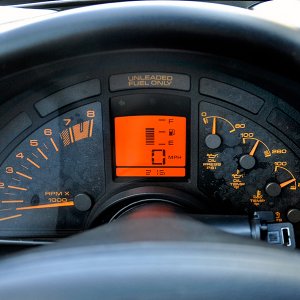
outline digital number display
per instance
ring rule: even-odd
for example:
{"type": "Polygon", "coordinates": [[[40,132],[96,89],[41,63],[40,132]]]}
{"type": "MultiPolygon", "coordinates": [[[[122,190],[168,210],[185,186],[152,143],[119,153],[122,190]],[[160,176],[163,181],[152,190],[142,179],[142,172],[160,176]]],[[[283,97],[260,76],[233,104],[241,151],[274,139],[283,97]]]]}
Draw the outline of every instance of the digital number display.
{"type": "Polygon", "coordinates": [[[133,116],[115,117],[114,121],[115,125],[115,147],[116,177],[184,177],[186,174],[186,117],[177,116],[153,115],[146,115],[144,116],[133,116]]]}

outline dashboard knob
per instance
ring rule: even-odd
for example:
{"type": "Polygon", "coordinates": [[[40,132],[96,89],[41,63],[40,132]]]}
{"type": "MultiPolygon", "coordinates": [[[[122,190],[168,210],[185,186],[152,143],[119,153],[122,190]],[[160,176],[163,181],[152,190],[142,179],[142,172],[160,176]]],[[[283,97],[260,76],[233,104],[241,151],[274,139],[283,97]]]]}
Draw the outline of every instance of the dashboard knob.
{"type": "Polygon", "coordinates": [[[248,155],[244,155],[240,158],[239,163],[242,168],[248,170],[253,169],[256,163],[256,162],[255,158],[253,156],[246,154],[248,155]]]}
{"type": "Polygon", "coordinates": [[[92,201],[90,197],[86,194],[79,194],[74,197],[74,203],[77,210],[82,211],[87,211],[91,208],[92,204],[92,201]]]}
{"type": "Polygon", "coordinates": [[[216,149],[221,146],[222,141],[220,136],[216,134],[209,134],[205,139],[205,143],[208,148],[212,149],[216,149]]]}
{"type": "Polygon", "coordinates": [[[290,209],[287,214],[287,216],[288,220],[292,223],[296,223],[300,222],[300,210],[298,209],[290,209]]]}
{"type": "Polygon", "coordinates": [[[268,183],[265,189],[266,192],[269,196],[274,197],[279,196],[281,192],[281,188],[279,184],[274,182],[270,182],[272,183],[268,183]]]}

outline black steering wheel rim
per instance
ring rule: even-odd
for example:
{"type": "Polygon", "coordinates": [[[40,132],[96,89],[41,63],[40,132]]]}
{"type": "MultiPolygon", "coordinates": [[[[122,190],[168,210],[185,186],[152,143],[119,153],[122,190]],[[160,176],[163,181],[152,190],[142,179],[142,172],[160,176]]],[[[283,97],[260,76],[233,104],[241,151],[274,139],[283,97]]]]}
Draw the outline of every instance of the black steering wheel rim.
{"type": "Polygon", "coordinates": [[[137,219],[133,220],[125,219],[99,227],[61,242],[2,261],[0,265],[0,295],[5,299],[100,299],[167,299],[282,299],[300,294],[298,265],[300,261],[298,254],[294,252],[273,248],[263,243],[225,233],[195,221],[177,216],[176,217],[137,219]]]}
{"type": "Polygon", "coordinates": [[[76,56],[108,51],[146,49],[168,49],[200,52],[230,57],[264,67],[289,77],[299,80],[300,50],[299,30],[293,29],[259,18],[249,11],[229,6],[185,1],[136,1],[107,4],[91,6],[58,13],[46,17],[40,21],[13,29],[2,33],[0,55],[0,77],[40,65],[76,56]]]}

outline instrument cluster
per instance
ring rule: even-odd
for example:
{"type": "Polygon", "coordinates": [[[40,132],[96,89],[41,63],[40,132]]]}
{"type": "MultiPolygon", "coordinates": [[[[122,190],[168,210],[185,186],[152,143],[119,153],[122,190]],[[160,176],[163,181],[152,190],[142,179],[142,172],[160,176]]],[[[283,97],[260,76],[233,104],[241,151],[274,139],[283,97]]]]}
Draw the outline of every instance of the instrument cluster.
{"type": "Polygon", "coordinates": [[[252,84],[217,71],[213,73],[206,68],[190,68],[180,70],[178,65],[170,72],[161,67],[158,72],[145,66],[143,70],[129,72],[106,69],[101,73],[94,71],[87,75],[57,80],[59,87],[42,88],[36,93],[19,93],[2,104],[1,111],[9,111],[1,116],[0,135],[0,238],[57,238],[88,229],[97,217],[103,224],[124,209],[142,201],[168,201],[184,208],[190,213],[252,216],[257,212],[272,212],[276,223],[291,222],[297,228],[300,218],[300,139],[299,112],[272,94],[252,84]],[[142,191],[133,195],[129,191],[143,187],[168,188],[172,193],[147,193],[142,191]],[[128,193],[123,197],[116,196],[123,193],[128,193]]]}

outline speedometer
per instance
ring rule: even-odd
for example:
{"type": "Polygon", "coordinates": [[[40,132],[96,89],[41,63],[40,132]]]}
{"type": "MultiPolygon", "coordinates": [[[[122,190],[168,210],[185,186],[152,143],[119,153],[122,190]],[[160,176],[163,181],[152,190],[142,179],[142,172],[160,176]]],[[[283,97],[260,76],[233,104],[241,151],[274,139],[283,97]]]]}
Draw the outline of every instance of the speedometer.
{"type": "Polygon", "coordinates": [[[174,179],[185,179],[188,175],[187,168],[189,140],[190,99],[186,97],[163,94],[136,94],[117,97],[111,99],[111,106],[112,126],[114,130],[114,140],[115,172],[116,178],[145,178],[156,180],[163,178],[167,180],[174,179]]]}
{"type": "Polygon", "coordinates": [[[116,167],[117,176],[138,176],[161,177],[185,177],[186,125],[186,118],[175,116],[129,116],[127,117],[119,117],[115,118],[116,163],[116,167]],[[135,145],[134,149],[131,145],[135,145]]]}
{"type": "Polygon", "coordinates": [[[21,143],[7,158],[1,166],[0,189],[0,202],[1,206],[0,213],[0,236],[48,236],[67,233],[66,232],[82,230],[87,213],[91,207],[94,200],[104,192],[103,142],[101,104],[96,102],[72,110],[52,120],[37,130],[21,143]]]}

